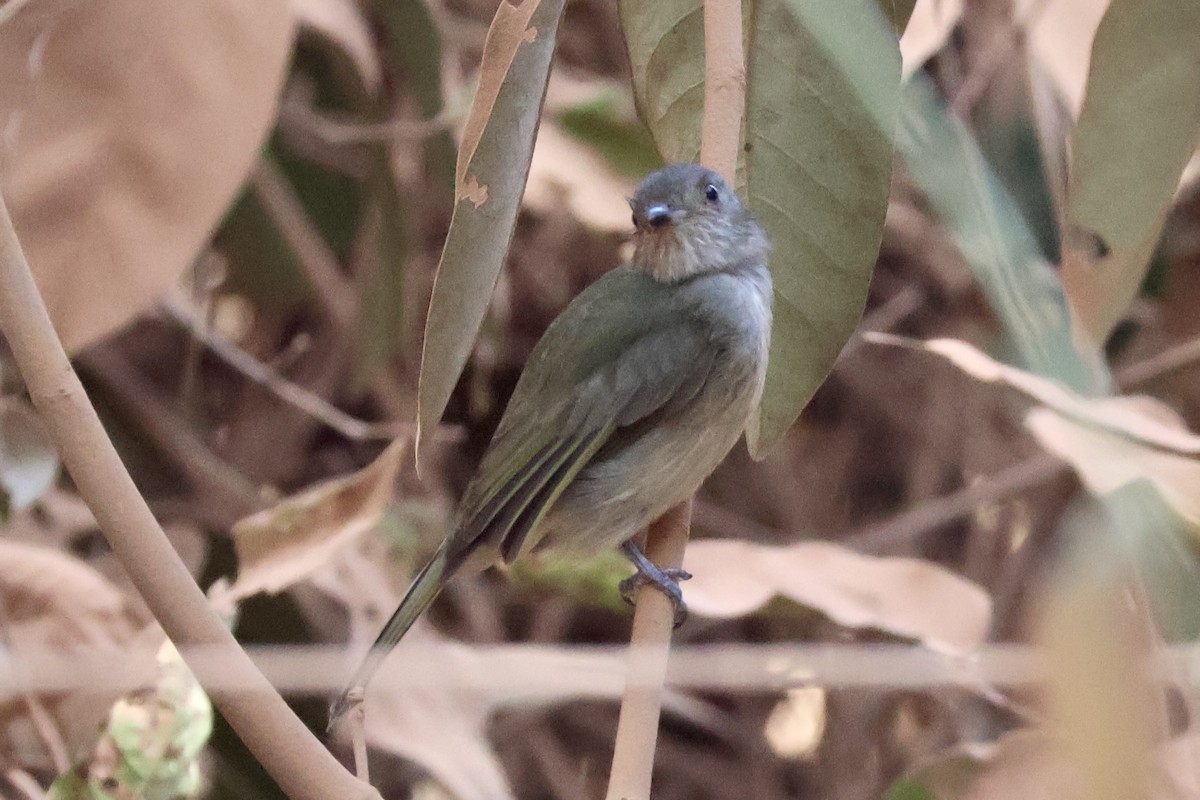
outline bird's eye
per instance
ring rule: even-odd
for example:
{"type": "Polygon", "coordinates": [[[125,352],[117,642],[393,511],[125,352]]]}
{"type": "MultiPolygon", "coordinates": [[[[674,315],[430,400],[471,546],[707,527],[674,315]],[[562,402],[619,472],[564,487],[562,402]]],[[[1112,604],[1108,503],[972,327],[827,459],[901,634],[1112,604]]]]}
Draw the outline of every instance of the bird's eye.
{"type": "Polygon", "coordinates": [[[716,186],[710,183],[705,186],[705,195],[708,201],[715,204],[719,199],[719,192],[716,186]]]}

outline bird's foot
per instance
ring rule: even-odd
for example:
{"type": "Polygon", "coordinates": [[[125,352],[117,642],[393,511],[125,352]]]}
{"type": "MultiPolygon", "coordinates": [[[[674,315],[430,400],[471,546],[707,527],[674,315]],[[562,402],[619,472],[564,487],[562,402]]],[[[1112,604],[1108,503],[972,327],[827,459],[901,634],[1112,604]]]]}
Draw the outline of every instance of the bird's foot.
{"type": "Polygon", "coordinates": [[[688,613],[679,582],[690,579],[692,574],[680,568],[660,568],[648,559],[638,546],[631,542],[626,542],[621,549],[634,565],[637,570],[634,575],[620,582],[619,587],[622,597],[629,605],[634,605],[638,589],[648,586],[658,589],[670,599],[674,607],[674,625],[677,629],[686,619],[688,613]]]}

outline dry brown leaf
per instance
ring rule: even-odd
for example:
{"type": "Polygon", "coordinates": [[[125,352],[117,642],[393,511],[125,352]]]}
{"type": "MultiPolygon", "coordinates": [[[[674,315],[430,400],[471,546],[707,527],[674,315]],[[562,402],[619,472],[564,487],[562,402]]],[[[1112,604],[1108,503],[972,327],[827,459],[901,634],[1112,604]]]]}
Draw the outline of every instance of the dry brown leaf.
{"type": "Polygon", "coordinates": [[[733,617],[751,613],[778,594],[824,613],[839,624],[860,628],[876,628],[903,637],[916,639],[933,648],[956,653],[967,652],[984,641],[991,619],[991,599],[981,587],[932,563],[912,558],[885,558],[862,555],[829,542],[803,542],[782,548],[732,540],[703,540],[690,544],[683,566],[695,576],[686,586],[685,597],[692,612],[717,617],[733,617]]]}
{"type": "Polygon", "coordinates": [[[291,45],[292,22],[287,0],[180,2],[173,0],[36,0],[23,4],[0,27],[0,185],[50,313],[67,348],[73,351],[126,323],[176,281],[224,213],[254,161],[272,120],[291,45]]]}
{"type": "Polygon", "coordinates": [[[107,645],[121,644],[134,634],[135,627],[126,598],[118,589],[85,563],[51,548],[0,539],[0,599],[7,638],[41,646],[70,646],[78,644],[107,645]]]}
{"type": "MultiPolygon", "coordinates": [[[[1025,420],[1026,425],[1044,448],[1070,463],[1089,490],[1095,494],[1109,494],[1140,480],[1149,481],[1167,503],[1195,529],[1200,529],[1200,462],[1195,459],[1151,448],[1109,431],[1084,424],[1046,409],[1038,408],[1029,412],[1025,420]]],[[[1128,401],[1150,402],[1150,398],[1114,398],[1106,402],[1128,401]]],[[[1130,414],[1143,413],[1130,402],[1130,414]]]]}
{"type": "Polygon", "coordinates": [[[328,564],[333,554],[377,525],[389,501],[409,442],[409,437],[401,437],[388,446],[370,465],[351,475],[321,483],[236,523],[232,531],[239,562],[238,579],[220,594],[221,601],[233,601],[264,591],[270,593],[279,592],[328,564]]]}
{"type": "Polygon", "coordinates": [[[630,228],[630,209],[625,199],[634,193],[634,181],[616,175],[601,156],[592,148],[571,138],[549,119],[543,119],[538,132],[523,204],[537,212],[550,213],[565,206],[574,218],[593,229],[606,232],[627,232],[630,228]]]}
{"type": "Polygon", "coordinates": [[[999,362],[963,341],[945,339],[917,342],[887,335],[867,334],[869,341],[915,347],[943,356],[971,376],[986,382],[1002,382],[1017,389],[1043,405],[1028,412],[1025,423],[1043,447],[1070,463],[1092,493],[1108,494],[1141,479],[1150,482],[1171,507],[1195,528],[1200,526],[1200,436],[1188,430],[1184,422],[1173,410],[1153,398],[1142,396],[1086,398],[1051,380],[999,362]]]}
{"type": "MultiPolygon", "coordinates": [[[[142,621],[121,591],[86,564],[55,549],[0,538],[0,608],[6,650],[16,663],[51,650],[73,654],[101,651],[107,660],[127,659],[130,675],[154,656],[138,645],[138,631],[142,621]]],[[[55,724],[55,733],[63,738],[68,755],[90,742],[117,692],[87,685],[86,680],[79,688],[39,698],[55,724]]],[[[0,738],[21,755],[22,763],[31,769],[54,768],[50,750],[23,702],[14,702],[24,693],[8,685],[0,695],[0,738]]]]}
{"type": "Polygon", "coordinates": [[[1078,117],[1082,104],[1091,56],[1092,43],[1098,26],[1111,0],[1056,0],[1041,4],[1035,21],[1028,27],[1027,38],[1031,52],[1046,70],[1061,93],[1073,117],[1078,117]]]}
{"type": "Polygon", "coordinates": [[[370,28],[356,0],[290,0],[292,11],[298,23],[319,33],[337,44],[353,62],[364,87],[372,94],[377,93],[382,83],[382,67],[370,28]]]}
{"type": "Polygon", "coordinates": [[[997,361],[966,342],[950,339],[920,341],[869,331],[863,337],[868,341],[923,350],[942,356],[971,376],[986,382],[1001,382],[1019,390],[1052,410],[1091,426],[1099,427],[1150,447],[1185,455],[1200,455],[1200,436],[1188,431],[1167,408],[1144,399],[1118,398],[1087,398],[1052,380],[997,361]],[[1156,408],[1155,413],[1146,413],[1149,408],[1156,408]]]}

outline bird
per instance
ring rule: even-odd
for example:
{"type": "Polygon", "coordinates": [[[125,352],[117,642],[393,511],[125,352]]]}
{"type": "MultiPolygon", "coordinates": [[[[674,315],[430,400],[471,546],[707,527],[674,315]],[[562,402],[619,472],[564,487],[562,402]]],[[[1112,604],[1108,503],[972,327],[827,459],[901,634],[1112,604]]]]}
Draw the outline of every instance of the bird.
{"type": "Polygon", "coordinates": [[[755,412],[763,391],[771,332],[773,287],[769,266],[770,243],[763,228],[721,174],[697,164],[679,162],[648,174],[629,200],[634,228],[632,257],[581,292],[551,324],[532,351],[488,447],[453,516],[444,542],[416,577],[330,713],[330,725],[347,709],[352,690],[363,690],[378,666],[455,573],[481,570],[499,562],[509,563],[532,551],[552,551],[561,557],[584,557],[619,545],[638,571],[621,589],[627,600],[635,586],[648,583],[667,593],[676,604],[678,623],[685,609],[677,581],[690,576],[680,570],[657,569],[632,540],[640,529],[693,494],[733,447],[755,412]]]}

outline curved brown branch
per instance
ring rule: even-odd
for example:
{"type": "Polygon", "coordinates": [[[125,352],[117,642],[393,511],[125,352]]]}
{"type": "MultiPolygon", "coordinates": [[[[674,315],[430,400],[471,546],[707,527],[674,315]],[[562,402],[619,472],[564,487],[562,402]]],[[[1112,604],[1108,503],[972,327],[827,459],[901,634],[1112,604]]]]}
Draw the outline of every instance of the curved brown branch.
{"type": "Polygon", "coordinates": [[[0,196],[0,331],[8,342],[36,408],[40,412],[63,461],[121,563],[162,628],[176,644],[218,646],[228,653],[222,663],[222,675],[243,688],[236,691],[208,685],[203,669],[197,675],[226,719],[285,793],[294,800],[324,800],[328,798],[380,798],[377,792],[347,773],[295,715],[243,651],[214,612],[169,543],[112,446],[61,345],[33,279],[4,201],[0,196]]]}

